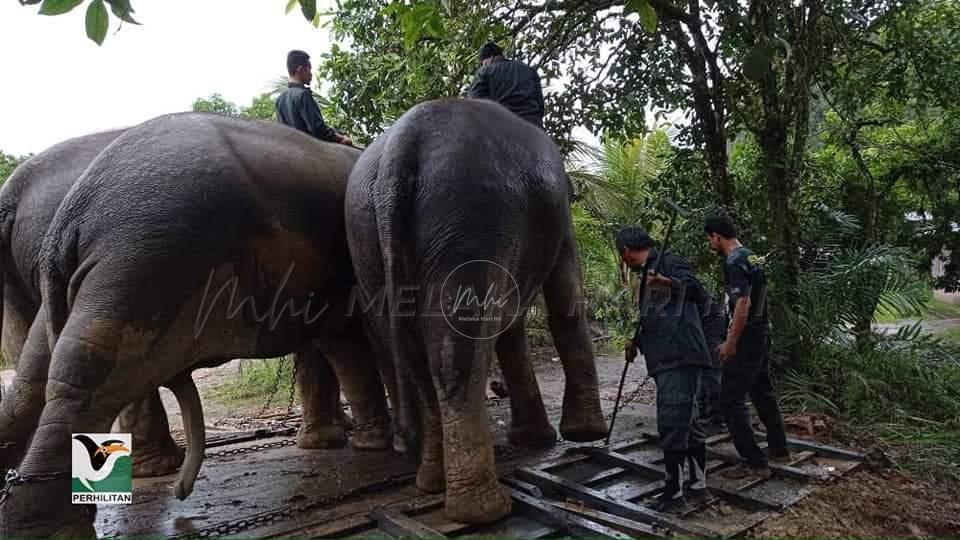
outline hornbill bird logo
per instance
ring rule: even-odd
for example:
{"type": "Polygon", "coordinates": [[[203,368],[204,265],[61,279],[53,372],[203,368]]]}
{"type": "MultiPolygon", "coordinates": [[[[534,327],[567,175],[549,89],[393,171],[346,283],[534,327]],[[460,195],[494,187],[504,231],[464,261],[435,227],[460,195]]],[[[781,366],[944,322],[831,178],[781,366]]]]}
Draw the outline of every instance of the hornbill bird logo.
{"type": "Polygon", "coordinates": [[[119,440],[108,440],[99,445],[86,435],[77,435],[73,437],[75,446],[78,442],[82,444],[90,460],[80,460],[75,463],[73,474],[89,490],[94,491],[90,483],[102,481],[110,475],[119,457],[130,455],[130,449],[124,446],[123,442],[119,440]]]}

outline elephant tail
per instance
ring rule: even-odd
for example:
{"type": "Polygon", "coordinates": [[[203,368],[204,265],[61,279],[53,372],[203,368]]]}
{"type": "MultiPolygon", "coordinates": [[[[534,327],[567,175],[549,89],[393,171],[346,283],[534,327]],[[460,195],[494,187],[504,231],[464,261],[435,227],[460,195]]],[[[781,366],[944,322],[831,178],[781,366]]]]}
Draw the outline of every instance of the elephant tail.
{"type": "Polygon", "coordinates": [[[406,370],[413,365],[407,360],[415,355],[417,346],[413,330],[414,318],[399,316],[397,306],[402,304],[398,294],[409,294],[412,286],[416,285],[411,267],[413,259],[410,243],[402,240],[414,238],[409,229],[408,216],[412,216],[412,209],[416,186],[416,169],[403,161],[406,153],[401,152],[399,157],[389,153],[390,142],[389,138],[384,146],[376,172],[374,200],[374,210],[383,260],[385,304],[387,308],[389,347],[395,368],[397,390],[398,416],[402,419],[398,427],[410,427],[410,432],[400,434],[407,446],[407,451],[419,455],[421,440],[411,427],[419,425],[419,410],[417,406],[417,392],[406,370]]]}
{"type": "Polygon", "coordinates": [[[183,420],[186,440],[186,456],[179,475],[174,484],[174,494],[179,500],[183,500],[191,494],[204,457],[205,445],[205,429],[202,403],[196,386],[190,372],[183,372],[169,381],[166,385],[174,394],[180,407],[183,420]]]}

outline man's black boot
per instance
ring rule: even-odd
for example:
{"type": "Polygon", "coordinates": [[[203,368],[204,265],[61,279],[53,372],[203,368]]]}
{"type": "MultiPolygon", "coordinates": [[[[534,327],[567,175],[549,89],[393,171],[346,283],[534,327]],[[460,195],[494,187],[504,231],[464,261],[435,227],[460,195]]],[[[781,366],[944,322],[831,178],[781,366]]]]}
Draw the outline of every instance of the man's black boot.
{"type": "Polygon", "coordinates": [[[683,467],[685,452],[666,451],[664,457],[665,472],[666,476],[664,489],[653,509],[660,513],[684,504],[682,480],[683,474],[683,467]]]}
{"type": "Polygon", "coordinates": [[[698,446],[689,448],[687,452],[688,479],[686,486],[688,496],[692,498],[697,497],[704,497],[707,493],[706,468],[706,448],[704,444],[698,446]]]}

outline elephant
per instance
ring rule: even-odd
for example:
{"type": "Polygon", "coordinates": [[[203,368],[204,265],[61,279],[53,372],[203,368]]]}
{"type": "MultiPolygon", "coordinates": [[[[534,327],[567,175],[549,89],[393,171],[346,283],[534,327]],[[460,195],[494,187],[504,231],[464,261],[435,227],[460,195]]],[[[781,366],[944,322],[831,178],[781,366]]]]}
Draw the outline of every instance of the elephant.
{"type": "MultiPolygon", "coordinates": [[[[14,171],[0,191],[0,292],[2,296],[2,338],[3,354],[16,366],[30,327],[40,308],[39,260],[41,243],[54,214],[70,188],[94,158],[124,131],[115,130],[75,138],[62,142],[32,157],[14,171]]],[[[168,421],[158,392],[154,391],[142,401],[129,406],[119,415],[121,431],[132,433],[137,452],[133,456],[133,475],[137,477],[166,475],[175,472],[183,462],[183,454],[170,436],[168,421]]],[[[0,415],[30,414],[39,417],[39,407],[34,411],[17,410],[17,403],[8,401],[6,409],[0,409],[0,415]]],[[[42,395],[44,384],[36,379],[32,384],[20,387],[42,395]]],[[[46,372],[37,375],[45,380],[46,372]]],[[[17,376],[30,377],[26,372],[17,376]]]]}
{"type": "Polygon", "coordinates": [[[523,316],[540,289],[546,301],[549,326],[566,375],[560,434],[569,441],[594,441],[605,437],[607,430],[600,403],[597,373],[585,315],[581,271],[570,214],[569,187],[558,149],[544,132],[520,119],[501,106],[486,100],[453,99],[424,102],[412,108],[365,150],[351,173],[345,201],[348,242],[364,307],[387,304],[388,310],[368,310],[373,336],[392,353],[398,378],[412,383],[399,385],[402,423],[409,430],[413,411],[421,412],[422,440],[409,442],[422,448],[416,483],[422,491],[445,494],[445,513],[450,520],[484,524],[509,513],[512,503],[497,481],[492,440],[484,399],[489,364],[496,356],[506,377],[511,397],[512,430],[521,438],[524,430],[538,432],[550,428],[528,355],[523,316]]]}
{"type": "MultiPolygon", "coordinates": [[[[392,367],[374,357],[360,318],[347,313],[355,279],[347,245],[343,210],[347,178],[361,151],[345,146],[323,142],[284,125],[199,113],[181,113],[154,118],[123,133],[89,165],[59,206],[44,240],[40,256],[41,309],[30,330],[20,361],[21,368],[34,362],[49,365],[45,404],[31,444],[19,468],[20,479],[0,507],[0,536],[93,535],[94,505],[70,505],[70,433],[105,432],[119,411],[165,382],[187,376],[192,369],[217,365],[233,358],[265,358],[288,354],[312,344],[330,362],[355,414],[354,447],[388,448],[392,436],[383,383],[378,366],[392,367]]],[[[316,412],[332,417],[336,412],[329,407],[316,412]]]]}

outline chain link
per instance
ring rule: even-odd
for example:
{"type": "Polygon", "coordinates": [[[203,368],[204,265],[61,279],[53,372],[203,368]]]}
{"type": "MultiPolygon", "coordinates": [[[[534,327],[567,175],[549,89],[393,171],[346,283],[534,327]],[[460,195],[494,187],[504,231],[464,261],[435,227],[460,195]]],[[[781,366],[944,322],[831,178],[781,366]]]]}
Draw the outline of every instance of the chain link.
{"type": "Polygon", "coordinates": [[[69,476],[70,472],[63,472],[46,474],[32,475],[20,475],[16,469],[8,469],[5,474],[3,486],[0,489],[0,506],[4,503],[13,487],[29,483],[35,483],[54,480],[69,476]]]}
{"type": "Polygon", "coordinates": [[[295,394],[297,385],[296,381],[299,362],[295,359],[293,361],[293,371],[287,407],[285,414],[281,422],[281,426],[286,426],[288,419],[290,418],[293,405],[295,398],[295,394]]]}
{"type": "Polygon", "coordinates": [[[269,394],[267,399],[256,416],[259,417],[263,415],[273,402],[274,398],[278,391],[282,377],[282,372],[286,362],[285,356],[278,361],[272,390],[269,394]]]}
{"type": "Polygon", "coordinates": [[[205,459],[225,457],[237,455],[241,455],[264,450],[289,446],[296,444],[296,439],[292,438],[285,439],[244,447],[233,448],[214,452],[208,452],[203,455],[205,459]]]}

